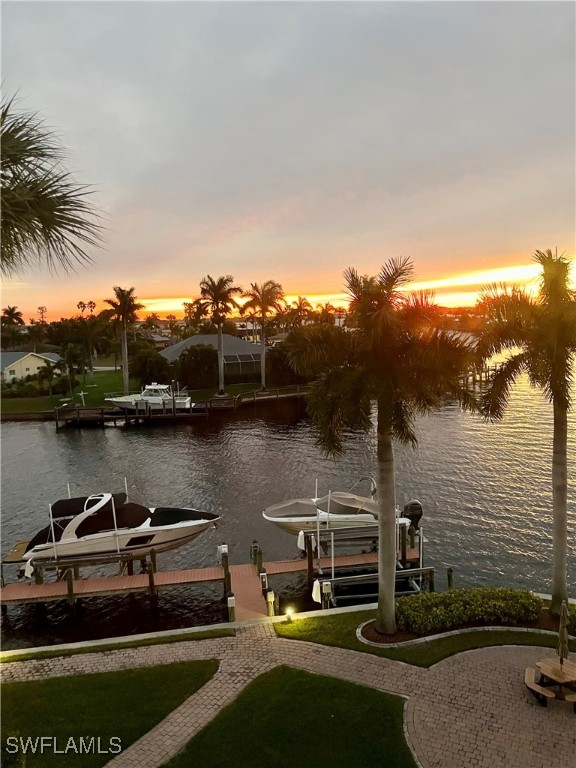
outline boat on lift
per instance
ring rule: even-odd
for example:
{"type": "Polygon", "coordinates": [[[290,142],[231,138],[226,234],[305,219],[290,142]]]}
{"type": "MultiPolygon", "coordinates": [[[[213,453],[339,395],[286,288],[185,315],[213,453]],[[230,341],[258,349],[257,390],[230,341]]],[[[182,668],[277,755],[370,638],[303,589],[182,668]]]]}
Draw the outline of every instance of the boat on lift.
{"type": "MultiPolygon", "coordinates": [[[[263,512],[264,519],[275,524],[287,533],[297,535],[302,531],[328,530],[342,528],[359,527],[376,524],[378,519],[378,504],[375,500],[376,484],[372,477],[363,477],[355,483],[349,491],[331,491],[327,495],[320,497],[290,499],[267,507],[263,512]],[[351,492],[362,480],[368,480],[371,485],[369,496],[362,496],[351,492]]],[[[422,516],[422,505],[415,499],[406,504],[402,513],[397,508],[397,524],[417,531],[419,521],[422,516]]]]}
{"type": "Polygon", "coordinates": [[[175,391],[167,384],[159,384],[154,382],[144,387],[141,393],[124,395],[111,395],[105,398],[106,401],[126,411],[143,412],[168,412],[174,410],[189,410],[195,405],[185,392],[175,391]]]}
{"type": "Polygon", "coordinates": [[[33,566],[84,560],[102,560],[106,558],[145,558],[153,550],[158,553],[174,549],[192,540],[216,524],[220,517],[216,514],[187,507],[148,507],[128,500],[126,493],[97,493],[89,496],[63,499],[50,505],[50,523],[33,537],[25,548],[22,558],[26,563],[26,575],[31,575],[33,566]]]}

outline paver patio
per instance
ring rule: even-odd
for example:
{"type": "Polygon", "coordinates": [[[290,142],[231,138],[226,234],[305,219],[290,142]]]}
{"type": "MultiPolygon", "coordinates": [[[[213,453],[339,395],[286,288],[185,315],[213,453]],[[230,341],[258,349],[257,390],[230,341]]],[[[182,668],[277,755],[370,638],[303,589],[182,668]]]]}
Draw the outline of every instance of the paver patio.
{"type": "Polygon", "coordinates": [[[3,681],[40,679],[48,677],[151,666],[178,661],[215,658],[220,659],[220,669],[210,681],[135,743],[107,764],[112,768],[155,768],[173,756],[254,678],[278,665],[286,665],[351,681],[403,696],[406,700],[404,715],[406,738],[418,763],[424,768],[576,768],[576,719],[569,704],[552,700],[546,708],[540,707],[523,685],[524,669],[541,658],[544,648],[507,645],[459,653],[428,669],[421,668],[355,651],[278,638],[271,622],[239,628],[236,637],[199,640],[50,659],[14,662],[3,666],[3,681]]]}

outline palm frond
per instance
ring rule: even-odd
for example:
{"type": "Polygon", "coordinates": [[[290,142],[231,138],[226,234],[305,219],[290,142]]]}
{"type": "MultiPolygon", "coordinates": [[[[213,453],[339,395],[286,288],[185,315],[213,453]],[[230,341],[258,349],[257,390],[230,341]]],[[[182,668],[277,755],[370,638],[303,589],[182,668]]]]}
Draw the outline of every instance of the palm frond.
{"type": "Polygon", "coordinates": [[[389,420],[390,430],[394,438],[399,442],[410,445],[415,449],[417,446],[417,436],[414,427],[414,409],[410,407],[410,403],[405,399],[398,398],[393,401],[390,411],[389,420]]]}
{"type": "Polygon", "coordinates": [[[45,263],[52,272],[60,267],[66,270],[74,269],[76,264],[90,262],[92,258],[86,248],[100,246],[102,228],[97,210],[89,200],[94,190],[75,182],[71,174],[65,171],[61,164],[64,154],[53,133],[45,128],[35,113],[15,113],[13,109],[14,100],[2,104],[0,115],[1,148],[2,216],[1,249],[2,253],[0,268],[3,274],[10,275],[20,274],[29,265],[45,263]]]}
{"type": "Polygon", "coordinates": [[[344,430],[350,428],[368,431],[371,427],[371,400],[366,378],[361,370],[350,368],[351,369],[325,371],[312,385],[311,392],[308,399],[308,412],[318,431],[318,442],[327,454],[333,456],[343,455],[344,449],[344,430]]]}
{"type": "Polygon", "coordinates": [[[542,268],[539,296],[541,303],[552,309],[558,310],[563,304],[574,299],[574,293],[570,288],[569,282],[570,278],[570,261],[564,252],[560,256],[549,249],[545,251],[536,250],[533,258],[542,268]]]}
{"type": "Polygon", "coordinates": [[[497,366],[494,373],[489,380],[487,389],[483,393],[481,401],[481,410],[485,418],[489,421],[499,420],[503,417],[505,408],[509,399],[511,387],[515,382],[520,373],[528,368],[528,355],[522,352],[512,356],[497,366]]]}
{"type": "Polygon", "coordinates": [[[407,284],[412,280],[414,272],[414,267],[413,263],[409,257],[393,257],[386,262],[381,268],[378,278],[380,284],[389,297],[396,295],[401,287],[407,284]]]}
{"type": "Polygon", "coordinates": [[[350,365],[360,366],[360,353],[358,335],[336,326],[326,325],[319,325],[297,329],[292,332],[284,343],[290,364],[296,373],[305,376],[315,376],[321,374],[328,368],[343,368],[350,365]]]}

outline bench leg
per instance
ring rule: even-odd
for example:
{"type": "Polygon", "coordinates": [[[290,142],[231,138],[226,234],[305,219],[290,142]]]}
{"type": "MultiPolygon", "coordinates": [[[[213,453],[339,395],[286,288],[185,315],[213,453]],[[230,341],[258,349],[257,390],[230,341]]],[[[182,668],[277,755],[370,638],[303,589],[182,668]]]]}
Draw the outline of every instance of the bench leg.
{"type": "Polygon", "coordinates": [[[536,699],[539,704],[544,707],[547,707],[547,698],[541,694],[536,691],[529,689],[532,694],[536,699]]]}

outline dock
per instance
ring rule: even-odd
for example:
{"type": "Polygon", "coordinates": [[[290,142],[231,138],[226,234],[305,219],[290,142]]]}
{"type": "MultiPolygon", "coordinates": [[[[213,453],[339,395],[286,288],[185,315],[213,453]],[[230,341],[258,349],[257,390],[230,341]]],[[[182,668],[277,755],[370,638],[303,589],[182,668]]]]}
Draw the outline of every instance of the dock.
{"type": "MultiPolygon", "coordinates": [[[[337,569],[373,566],[377,564],[378,552],[372,552],[328,556],[314,559],[312,573],[309,558],[279,561],[262,561],[261,557],[256,556],[253,562],[239,565],[228,565],[227,548],[224,544],[225,554],[218,553],[221,564],[213,567],[167,571],[156,571],[156,559],[154,554],[147,563],[146,572],[137,574],[125,573],[110,576],[79,578],[79,563],[60,569],[58,581],[43,582],[43,573],[37,575],[36,582],[21,581],[3,584],[0,590],[1,612],[6,613],[9,606],[33,603],[44,603],[67,600],[70,605],[83,598],[140,593],[148,593],[153,600],[159,592],[172,588],[219,581],[223,583],[224,596],[228,597],[229,615],[232,602],[235,620],[247,620],[271,615],[268,578],[277,575],[308,573],[309,580],[322,577],[322,573],[337,569]]],[[[26,542],[19,542],[2,561],[3,565],[19,563],[26,542]]],[[[419,556],[418,549],[408,549],[406,554],[410,562],[417,563],[419,556]]]]}
{"type": "Polygon", "coordinates": [[[54,410],[54,418],[57,430],[63,427],[80,427],[97,426],[103,428],[109,426],[128,426],[142,424],[151,424],[171,422],[183,423],[194,421],[200,417],[206,417],[213,413],[225,411],[236,411],[238,408],[261,403],[276,403],[282,401],[304,398],[310,389],[306,386],[295,385],[271,389],[253,391],[236,395],[216,397],[194,403],[190,408],[172,408],[169,402],[164,404],[162,409],[152,409],[148,406],[132,412],[128,412],[118,407],[110,406],[89,407],[74,403],[65,403],[54,410]]]}

